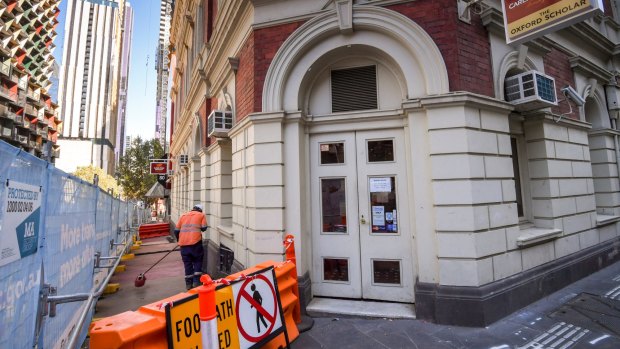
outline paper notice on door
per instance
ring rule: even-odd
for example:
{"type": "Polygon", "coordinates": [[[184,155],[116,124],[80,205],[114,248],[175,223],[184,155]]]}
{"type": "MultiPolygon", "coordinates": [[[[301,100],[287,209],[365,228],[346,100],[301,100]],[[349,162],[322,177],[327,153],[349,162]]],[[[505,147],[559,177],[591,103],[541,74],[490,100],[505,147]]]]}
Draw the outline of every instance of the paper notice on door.
{"type": "Polygon", "coordinates": [[[391,179],[390,177],[387,177],[383,178],[370,178],[370,192],[390,192],[392,191],[391,184],[391,179]]]}
{"type": "Polygon", "coordinates": [[[377,226],[384,226],[385,224],[385,214],[384,206],[372,206],[372,225],[377,226]]]}
{"type": "Polygon", "coordinates": [[[393,210],[393,223],[396,224],[397,222],[397,210],[393,210]]]}

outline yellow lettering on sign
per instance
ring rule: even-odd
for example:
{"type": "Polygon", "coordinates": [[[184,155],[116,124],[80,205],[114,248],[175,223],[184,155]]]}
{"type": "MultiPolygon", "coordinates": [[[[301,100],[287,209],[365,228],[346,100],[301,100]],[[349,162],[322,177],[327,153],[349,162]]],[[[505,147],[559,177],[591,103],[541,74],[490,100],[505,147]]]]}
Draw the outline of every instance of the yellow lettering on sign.
{"type": "Polygon", "coordinates": [[[219,347],[220,349],[233,348],[239,348],[239,337],[237,327],[237,317],[235,313],[235,308],[233,291],[233,287],[226,287],[216,291],[216,302],[218,337],[219,347]]]}

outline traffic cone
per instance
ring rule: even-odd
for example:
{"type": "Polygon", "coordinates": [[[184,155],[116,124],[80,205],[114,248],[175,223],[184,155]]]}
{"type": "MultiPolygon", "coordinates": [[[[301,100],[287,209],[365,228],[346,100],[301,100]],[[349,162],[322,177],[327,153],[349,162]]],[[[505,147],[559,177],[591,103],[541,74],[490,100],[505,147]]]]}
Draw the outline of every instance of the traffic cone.
{"type": "Polygon", "coordinates": [[[219,348],[217,325],[216,315],[217,316],[215,300],[215,288],[216,286],[209,275],[206,274],[201,276],[200,281],[204,284],[197,288],[199,299],[199,314],[201,325],[202,347],[206,349],[219,348]]]}

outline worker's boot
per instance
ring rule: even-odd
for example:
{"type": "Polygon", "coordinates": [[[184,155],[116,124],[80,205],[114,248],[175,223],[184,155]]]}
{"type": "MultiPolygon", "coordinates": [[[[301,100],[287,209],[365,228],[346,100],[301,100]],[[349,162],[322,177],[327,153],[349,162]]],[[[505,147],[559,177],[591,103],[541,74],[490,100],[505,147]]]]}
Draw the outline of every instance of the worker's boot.
{"type": "Polygon", "coordinates": [[[203,285],[202,284],[200,281],[200,278],[202,274],[201,272],[196,272],[195,274],[194,272],[193,283],[193,288],[195,288],[203,285]]]}
{"type": "Polygon", "coordinates": [[[186,288],[188,290],[192,289],[192,279],[191,275],[188,279],[186,276],[185,280],[186,288]]]}

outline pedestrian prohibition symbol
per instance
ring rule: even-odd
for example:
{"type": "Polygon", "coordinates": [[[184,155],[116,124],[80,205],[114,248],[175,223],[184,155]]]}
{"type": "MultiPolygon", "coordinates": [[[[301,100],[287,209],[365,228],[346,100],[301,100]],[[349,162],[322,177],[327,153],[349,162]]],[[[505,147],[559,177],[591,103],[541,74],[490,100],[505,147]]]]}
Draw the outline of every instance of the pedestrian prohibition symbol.
{"type": "MultiPolygon", "coordinates": [[[[251,274],[245,278],[236,281],[232,281],[230,285],[219,285],[216,289],[216,306],[219,349],[238,348],[260,348],[283,332],[288,345],[288,338],[278,289],[277,280],[272,266],[251,274]]],[[[166,305],[167,331],[169,348],[202,348],[199,321],[198,322],[199,304],[197,294],[166,305]]]]}

